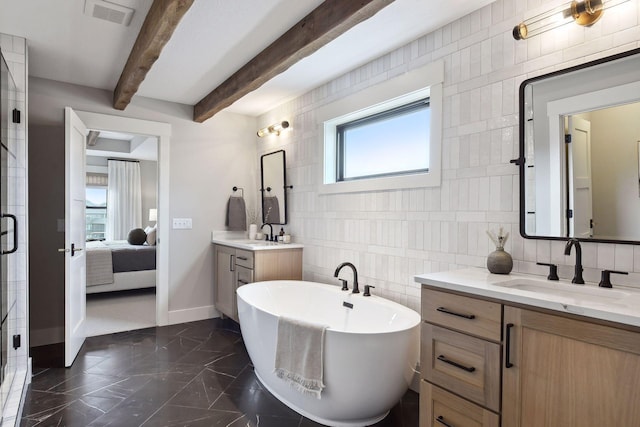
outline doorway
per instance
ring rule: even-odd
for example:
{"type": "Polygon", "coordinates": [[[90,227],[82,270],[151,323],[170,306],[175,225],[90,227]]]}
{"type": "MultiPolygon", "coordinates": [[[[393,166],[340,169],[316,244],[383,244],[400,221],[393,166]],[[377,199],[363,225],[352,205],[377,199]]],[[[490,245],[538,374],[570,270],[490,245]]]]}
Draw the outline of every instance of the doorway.
{"type": "Polygon", "coordinates": [[[86,311],[85,332],[87,337],[147,328],[156,326],[156,252],[158,184],[158,139],[154,136],[89,129],[86,147],[86,209],[85,214],[86,246],[86,311]]]}
{"type": "MultiPolygon", "coordinates": [[[[97,130],[101,132],[112,132],[155,137],[157,141],[157,176],[156,223],[157,227],[156,246],[155,294],[153,298],[155,302],[155,324],[159,326],[168,325],[168,273],[167,269],[169,256],[169,228],[168,224],[169,212],[169,156],[171,125],[163,123],[88,112],[77,111],[78,116],[83,120],[88,129],[97,130]]],[[[149,219],[149,212],[144,212],[143,219],[149,219]]]]}

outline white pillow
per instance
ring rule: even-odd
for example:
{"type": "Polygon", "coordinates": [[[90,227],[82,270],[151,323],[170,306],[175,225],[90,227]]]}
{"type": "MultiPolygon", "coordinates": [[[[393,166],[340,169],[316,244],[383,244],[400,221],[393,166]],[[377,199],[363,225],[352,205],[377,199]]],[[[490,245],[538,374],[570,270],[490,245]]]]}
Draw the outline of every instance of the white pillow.
{"type": "Polygon", "coordinates": [[[149,234],[149,233],[153,228],[150,226],[146,226],[144,230],[147,235],[149,234]]]}
{"type": "Polygon", "coordinates": [[[156,235],[157,231],[155,227],[154,227],[147,233],[146,242],[149,245],[155,245],[156,243],[156,235]]]}

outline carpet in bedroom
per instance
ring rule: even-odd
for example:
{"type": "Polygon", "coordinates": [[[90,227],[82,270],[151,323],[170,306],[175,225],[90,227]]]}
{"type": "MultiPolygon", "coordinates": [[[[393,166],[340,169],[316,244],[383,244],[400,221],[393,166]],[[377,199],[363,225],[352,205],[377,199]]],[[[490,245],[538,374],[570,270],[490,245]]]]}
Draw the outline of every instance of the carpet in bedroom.
{"type": "Polygon", "coordinates": [[[156,319],[155,315],[156,305],[155,289],[136,290],[115,292],[87,295],[87,313],[85,325],[86,336],[95,336],[140,329],[156,326],[156,319]]]}

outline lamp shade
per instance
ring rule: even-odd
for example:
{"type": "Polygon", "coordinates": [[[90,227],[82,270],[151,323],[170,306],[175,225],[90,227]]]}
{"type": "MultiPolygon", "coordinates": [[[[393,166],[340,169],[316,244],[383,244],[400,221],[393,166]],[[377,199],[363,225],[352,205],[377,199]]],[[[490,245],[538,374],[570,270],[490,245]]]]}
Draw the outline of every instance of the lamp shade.
{"type": "Polygon", "coordinates": [[[157,209],[153,208],[149,209],[149,221],[157,221],[157,209]]]}

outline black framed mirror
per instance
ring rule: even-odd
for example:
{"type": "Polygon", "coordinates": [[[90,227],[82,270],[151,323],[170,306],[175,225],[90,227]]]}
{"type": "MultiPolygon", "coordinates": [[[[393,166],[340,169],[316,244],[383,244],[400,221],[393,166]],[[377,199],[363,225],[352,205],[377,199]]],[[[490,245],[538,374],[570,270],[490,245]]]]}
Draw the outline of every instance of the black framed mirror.
{"type": "Polygon", "coordinates": [[[286,177],[286,158],[284,149],[261,156],[261,186],[262,222],[266,223],[283,225],[287,223],[287,192],[286,177]]]}
{"type": "Polygon", "coordinates": [[[526,80],[521,84],[519,94],[519,158],[511,161],[519,166],[520,178],[520,234],[526,238],[565,240],[569,238],[595,242],[640,244],[640,141],[640,48],[526,80]]]}

